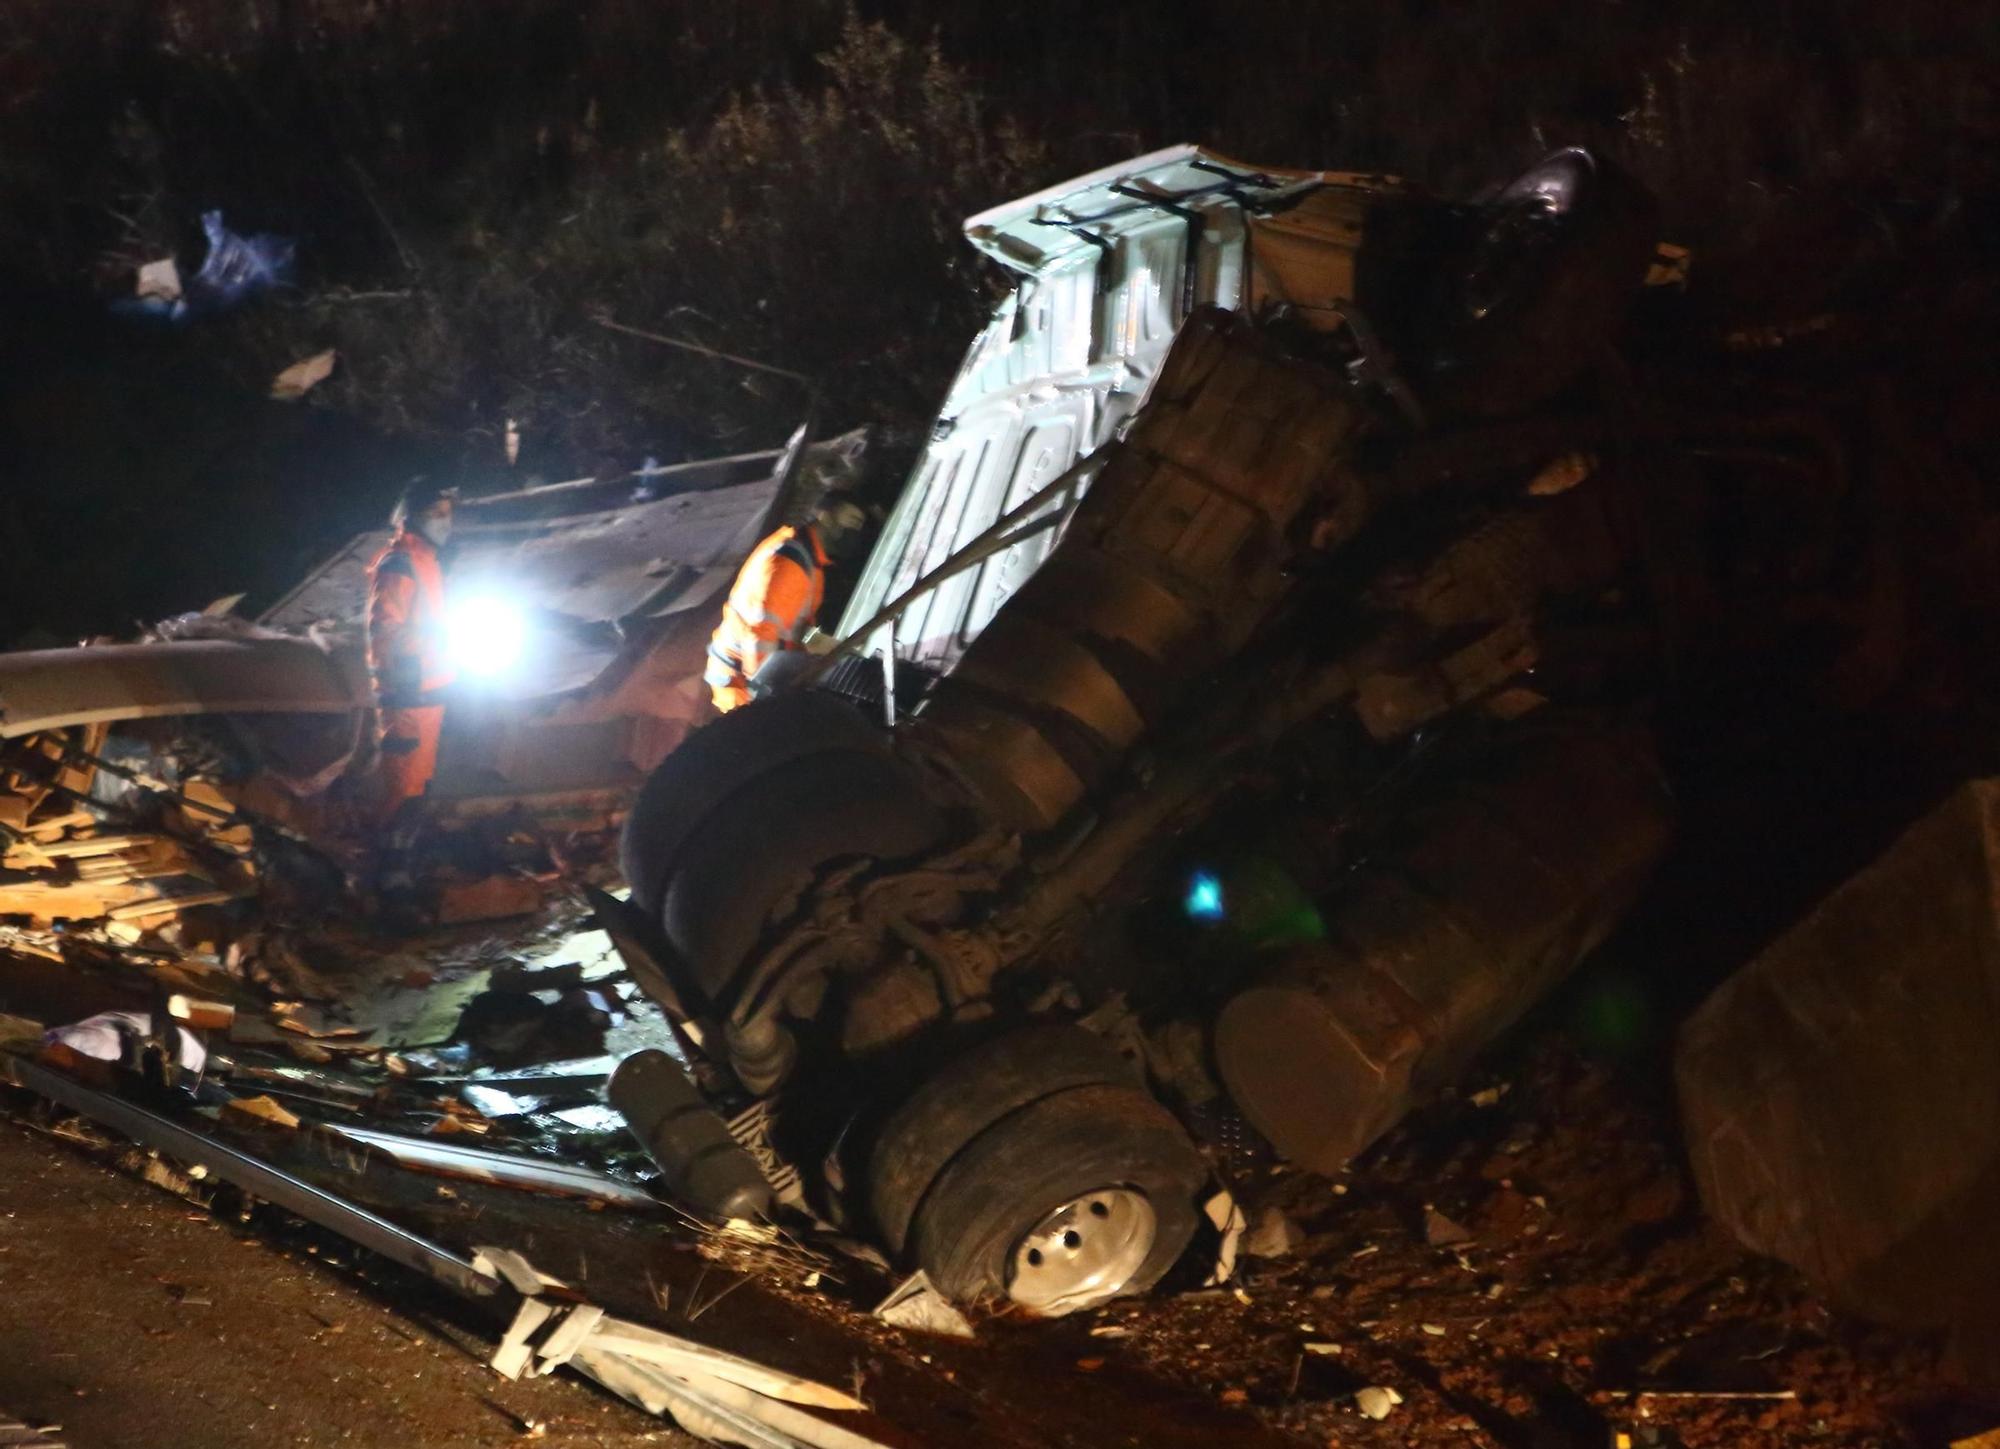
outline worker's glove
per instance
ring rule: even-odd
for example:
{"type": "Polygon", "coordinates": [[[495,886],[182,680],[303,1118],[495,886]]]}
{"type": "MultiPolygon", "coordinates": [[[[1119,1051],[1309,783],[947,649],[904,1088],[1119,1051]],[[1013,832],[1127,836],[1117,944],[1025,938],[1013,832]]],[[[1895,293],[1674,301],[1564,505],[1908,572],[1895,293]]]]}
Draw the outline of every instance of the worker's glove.
{"type": "Polygon", "coordinates": [[[803,675],[817,663],[814,656],[798,649],[786,649],[772,655],[748,682],[752,698],[760,699],[791,690],[803,675]]]}

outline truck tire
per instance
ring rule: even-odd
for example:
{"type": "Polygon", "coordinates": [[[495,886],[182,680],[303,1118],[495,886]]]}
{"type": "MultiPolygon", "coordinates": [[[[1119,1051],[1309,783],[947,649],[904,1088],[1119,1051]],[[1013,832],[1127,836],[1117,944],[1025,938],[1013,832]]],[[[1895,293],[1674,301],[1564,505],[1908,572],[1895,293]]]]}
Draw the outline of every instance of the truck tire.
{"type": "Polygon", "coordinates": [[[1577,147],[1553,153],[1478,209],[1464,258],[1445,292],[1428,360],[1432,395],[1453,410],[1483,417],[1521,413],[1563,390],[1613,342],[1642,283],[1658,240],[1658,209],[1649,192],[1631,175],[1577,147]]]}
{"type": "Polygon", "coordinates": [[[711,812],[729,795],[765,771],[804,756],[840,750],[887,754],[887,738],[846,701],[823,693],[807,692],[754,702],[730,712],[698,730],[662,761],[638,792],[621,834],[619,863],[635,902],[650,914],[658,915],[665,882],[688,839],[705,824],[711,812]]]}
{"type": "Polygon", "coordinates": [[[918,1205],[949,1162],[975,1138],[1000,1119],[1040,1099],[1071,1088],[1112,1084],[1130,1086],[1139,1080],[1136,1067],[1100,1036],[1072,1024],[1047,1021],[1011,1031],[958,1055],[930,1077],[885,1120],[868,1158],[869,1206],[876,1225],[892,1252],[903,1252],[918,1205]]]}
{"type": "Polygon", "coordinates": [[[841,749],[808,754],[768,768],[723,798],[686,837],[660,891],[659,919],[667,940],[711,1002],[725,999],[731,979],[761,935],[773,908],[808,881],[815,870],[836,860],[862,856],[891,861],[915,855],[943,841],[946,828],[942,813],[925,798],[912,771],[889,754],[841,749]]]}
{"type": "Polygon", "coordinates": [[[997,1121],[980,1134],[945,1168],[918,1208],[912,1227],[914,1258],[940,1290],[959,1303],[999,1298],[1038,1316],[1055,1317],[1149,1289],[1183,1253],[1198,1224],[1197,1197],[1208,1176],[1207,1164],[1172,1114],[1135,1086],[1100,1085],[1071,1088],[1042,1098],[997,1121]]]}

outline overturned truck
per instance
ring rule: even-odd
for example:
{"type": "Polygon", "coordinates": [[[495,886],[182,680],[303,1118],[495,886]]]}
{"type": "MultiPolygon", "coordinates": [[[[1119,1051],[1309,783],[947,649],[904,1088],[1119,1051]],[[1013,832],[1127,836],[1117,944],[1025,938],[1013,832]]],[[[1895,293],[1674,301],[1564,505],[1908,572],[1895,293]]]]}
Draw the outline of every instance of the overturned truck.
{"type": "Polygon", "coordinates": [[[1641,187],[1582,151],[1564,151],[1475,204],[1445,202],[1385,177],[1258,170],[1185,146],[973,218],[968,236],[1022,276],[978,341],[856,591],[837,652],[691,737],[650,777],[627,821],[623,860],[657,995],[682,1034],[686,1071],[649,1059],[614,1087],[684,1196],[713,1212],[740,1212],[785,1192],[880,1243],[951,1295],[1059,1315],[1153,1285],[1194,1238],[1218,1140],[1248,1124],[1292,1162],[1333,1172],[1454,1074],[1607,935],[1665,848],[1672,817],[1655,738],[1666,694],[1767,661],[1800,613],[1773,605],[1839,589],[1837,457],[1816,425],[1655,386],[1613,351],[1656,257],[1656,217],[1641,187]]]}

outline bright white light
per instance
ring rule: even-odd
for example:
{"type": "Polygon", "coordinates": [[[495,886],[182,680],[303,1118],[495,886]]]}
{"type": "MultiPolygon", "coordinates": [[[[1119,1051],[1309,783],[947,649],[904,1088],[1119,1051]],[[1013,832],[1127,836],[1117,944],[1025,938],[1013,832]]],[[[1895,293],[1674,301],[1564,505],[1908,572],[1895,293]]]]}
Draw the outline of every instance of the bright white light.
{"type": "Polygon", "coordinates": [[[494,593],[474,593],[453,599],[447,610],[447,651],[460,672],[474,678],[494,679],[512,672],[519,664],[525,648],[528,623],[522,609],[494,593]]]}

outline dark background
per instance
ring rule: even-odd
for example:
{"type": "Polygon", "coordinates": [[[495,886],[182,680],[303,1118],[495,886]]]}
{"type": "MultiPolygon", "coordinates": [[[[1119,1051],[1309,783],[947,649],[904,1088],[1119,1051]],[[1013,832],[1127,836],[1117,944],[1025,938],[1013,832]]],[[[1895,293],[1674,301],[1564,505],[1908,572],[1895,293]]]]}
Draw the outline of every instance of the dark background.
{"type": "Polygon", "coordinates": [[[603,330],[598,315],[802,372],[821,381],[825,426],[883,425],[888,460],[907,455],[982,313],[993,286],[957,235],[964,214],[1076,172],[1186,139],[1267,164],[1394,169],[1451,192],[1496,180],[1559,143],[1596,145],[1639,172],[1664,198],[1671,236],[1697,249],[1693,306],[1733,320],[1790,321],[1991,256],[2000,136],[2000,22],[1991,6],[1925,0],[1688,0],[1279,0],[1226,7],[826,0],[227,0],[13,0],[0,10],[0,470],[0,644],[112,630],[244,588],[263,599],[387,506],[403,476],[428,467],[497,477],[505,419],[521,421],[523,475],[553,478],[775,444],[799,420],[800,385],[603,330]],[[136,263],[173,252],[191,274],[203,253],[198,215],[215,207],[235,229],[297,238],[297,286],[249,309],[176,329],[111,319],[136,263]],[[301,405],[262,399],[278,368],[332,345],[341,369],[301,405]]]}

